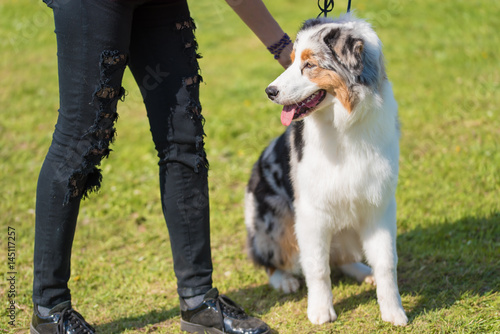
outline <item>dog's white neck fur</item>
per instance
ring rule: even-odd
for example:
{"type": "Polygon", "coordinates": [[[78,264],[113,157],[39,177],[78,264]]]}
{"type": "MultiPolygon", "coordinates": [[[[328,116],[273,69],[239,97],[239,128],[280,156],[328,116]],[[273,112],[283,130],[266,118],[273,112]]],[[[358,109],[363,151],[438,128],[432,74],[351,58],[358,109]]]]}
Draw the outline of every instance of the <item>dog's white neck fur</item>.
{"type": "MultiPolygon", "coordinates": [[[[325,192],[324,198],[332,197],[329,201],[336,202],[340,205],[357,205],[352,200],[363,202],[372,206],[379,207],[384,205],[383,199],[388,198],[387,193],[394,192],[397,184],[399,151],[398,146],[397,111],[397,105],[392,93],[390,83],[386,80],[381,89],[381,94],[366,94],[364,99],[349,113],[341,103],[334,97],[330,97],[332,104],[314,113],[304,119],[304,138],[309,148],[305,153],[304,159],[317,159],[323,163],[318,165],[316,173],[304,169],[304,178],[297,178],[306,182],[321,182],[330,185],[325,192]],[[342,178],[333,178],[328,175],[342,175],[342,178]],[[337,173],[331,173],[330,169],[336,169],[337,173]],[[338,168],[343,168],[343,172],[339,173],[338,168]],[[327,157],[328,165],[323,164],[327,157]],[[364,173],[356,173],[360,169],[364,173]]],[[[333,217],[338,216],[338,211],[329,213],[333,217]]]]}
{"type": "MultiPolygon", "coordinates": [[[[360,130],[364,131],[364,135],[372,136],[377,134],[372,133],[381,127],[375,127],[373,123],[380,123],[380,125],[397,122],[397,103],[394,98],[391,85],[388,80],[384,80],[381,85],[380,91],[373,91],[363,88],[364,91],[358,94],[359,101],[350,113],[341,102],[335,97],[329,94],[327,96],[323,102],[325,106],[304,119],[304,123],[313,122],[317,122],[331,125],[338,131],[342,133],[352,133],[359,132],[360,130]]],[[[392,131],[384,131],[381,133],[377,135],[389,136],[393,135],[392,131]]],[[[328,131],[331,132],[331,127],[328,131]]]]}

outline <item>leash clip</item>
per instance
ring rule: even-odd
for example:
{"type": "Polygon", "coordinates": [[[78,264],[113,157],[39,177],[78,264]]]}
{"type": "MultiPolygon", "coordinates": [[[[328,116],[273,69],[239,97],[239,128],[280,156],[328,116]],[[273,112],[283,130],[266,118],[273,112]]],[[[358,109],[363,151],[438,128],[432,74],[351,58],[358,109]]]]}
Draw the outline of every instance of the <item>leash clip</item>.
{"type": "MultiPolygon", "coordinates": [[[[320,3],[321,1],[322,0],[318,0],[317,4],[320,11],[319,15],[316,17],[318,18],[323,14],[326,18],[328,13],[333,11],[334,7],[334,0],[324,0],[323,3],[323,8],[320,3]]],[[[347,14],[348,13],[350,12],[351,4],[351,0],[348,0],[347,14]]]]}

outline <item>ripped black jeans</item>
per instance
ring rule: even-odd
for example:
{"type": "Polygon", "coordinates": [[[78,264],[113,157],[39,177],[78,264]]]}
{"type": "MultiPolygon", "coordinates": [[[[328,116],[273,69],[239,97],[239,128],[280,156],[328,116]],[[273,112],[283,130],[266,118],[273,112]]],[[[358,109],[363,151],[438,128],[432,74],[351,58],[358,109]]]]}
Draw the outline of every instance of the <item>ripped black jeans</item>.
{"type": "Polygon", "coordinates": [[[110,153],[110,145],[114,138],[117,102],[125,94],[121,83],[125,66],[129,66],[141,90],[146,107],[153,139],[159,156],[159,177],[162,206],[170,237],[179,296],[189,297],[204,293],[212,287],[212,267],[210,247],[207,170],[208,164],[204,149],[203,119],[199,99],[199,85],[202,79],[199,74],[197,46],[194,36],[195,27],[185,0],[87,0],[83,1],[63,0],[44,0],[54,13],[57,49],[60,98],[60,110],[52,142],[40,172],[36,197],[36,223],[34,261],[33,302],[49,308],[71,298],[67,283],[69,279],[71,251],[80,202],[90,192],[99,189],[101,178],[99,167],[101,160],[110,153]]]}

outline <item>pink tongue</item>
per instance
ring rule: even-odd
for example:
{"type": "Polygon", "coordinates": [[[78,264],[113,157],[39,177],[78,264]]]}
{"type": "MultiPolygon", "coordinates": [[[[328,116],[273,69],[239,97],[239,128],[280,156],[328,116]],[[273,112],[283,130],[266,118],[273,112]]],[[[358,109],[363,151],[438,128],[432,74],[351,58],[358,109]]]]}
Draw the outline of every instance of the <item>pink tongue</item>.
{"type": "Polygon", "coordinates": [[[284,106],[281,115],[281,121],[284,126],[289,126],[291,123],[293,119],[294,115],[296,111],[297,105],[287,105],[289,106],[284,106]]]}

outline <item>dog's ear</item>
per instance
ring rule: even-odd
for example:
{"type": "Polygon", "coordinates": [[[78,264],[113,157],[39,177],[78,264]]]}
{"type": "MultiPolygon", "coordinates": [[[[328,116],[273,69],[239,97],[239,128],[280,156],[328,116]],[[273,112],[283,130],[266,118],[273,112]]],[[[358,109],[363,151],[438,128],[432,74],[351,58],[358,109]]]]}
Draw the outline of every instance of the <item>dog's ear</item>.
{"type": "Polygon", "coordinates": [[[363,56],[364,44],[363,40],[352,36],[349,32],[338,28],[331,28],[323,36],[323,40],[332,53],[334,60],[342,65],[353,74],[357,76],[361,75],[363,68],[363,56]]]}

